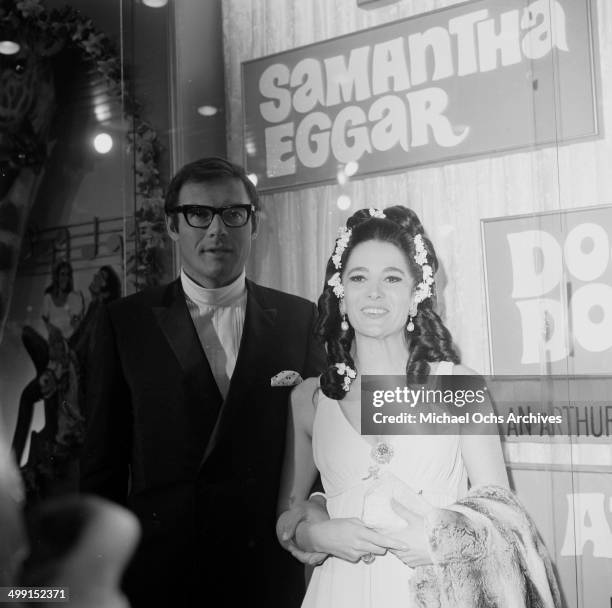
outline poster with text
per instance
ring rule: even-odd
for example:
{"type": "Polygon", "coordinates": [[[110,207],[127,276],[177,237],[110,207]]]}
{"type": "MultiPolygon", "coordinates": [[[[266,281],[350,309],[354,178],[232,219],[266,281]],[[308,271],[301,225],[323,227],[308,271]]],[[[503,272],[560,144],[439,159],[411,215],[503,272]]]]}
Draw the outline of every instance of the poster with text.
{"type": "Polygon", "coordinates": [[[334,181],[341,170],[348,166],[350,175],[360,177],[528,147],[550,145],[598,135],[596,71],[593,59],[592,37],[594,11],[589,0],[477,0],[242,63],[245,163],[250,173],[256,174],[261,191],[293,188],[334,181]]]}

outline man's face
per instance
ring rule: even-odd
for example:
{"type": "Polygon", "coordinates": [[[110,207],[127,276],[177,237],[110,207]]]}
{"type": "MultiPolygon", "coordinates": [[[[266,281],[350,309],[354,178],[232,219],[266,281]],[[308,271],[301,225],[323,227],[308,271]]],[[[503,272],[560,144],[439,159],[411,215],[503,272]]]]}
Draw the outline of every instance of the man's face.
{"type": "MultiPolygon", "coordinates": [[[[219,214],[215,215],[209,227],[204,229],[190,226],[180,212],[176,217],[176,228],[172,227],[171,218],[167,218],[167,226],[170,237],[178,243],[183,268],[190,278],[206,288],[216,288],[227,285],[236,279],[243,270],[250,253],[252,240],[256,237],[256,219],[254,215],[243,227],[226,227],[219,214]]],[[[203,205],[217,208],[234,204],[250,204],[247,192],[242,182],[236,178],[228,178],[216,181],[201,183],[189,182],[184,184],[179,192],[178,205],[203,205]]]]}

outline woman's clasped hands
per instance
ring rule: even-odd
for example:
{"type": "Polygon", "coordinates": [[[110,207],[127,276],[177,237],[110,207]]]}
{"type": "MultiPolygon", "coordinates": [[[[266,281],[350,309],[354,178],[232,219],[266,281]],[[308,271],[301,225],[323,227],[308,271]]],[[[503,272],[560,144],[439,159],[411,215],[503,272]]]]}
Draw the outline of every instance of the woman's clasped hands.
{"type": "Polygon", "coordinates": [[[432,562],[430,555],[428,542],[426,537],[424,516],[408,508],[392,497],[391,502],[392,510],[406,522],[406,526],[391,535],[405,547],[400,549],[390,549],[392,553],[408,566],[415,567],[420,565],[429,564],[432,562]]]}
{"type": "Polygon", "coordinates": [[[317,552],[329,554],[351,562],[356,562],[362,559],[371,561],[371,557],[384,555],[388,550],[395,551],[405,551],[410,549],[402,540],[390,537],[366,525],[359,518],[335,518],[311,526],[309,533],[313,546],[317,552]]]}
{"type": "Polygon", "coordinates": [[[394,538],[374,529],[357,518],[339,518],[329,519],[325,510],[315,505],[310,501],[306,501],[281,514],[277,524],[277,535],[282,545],[298,560],[309,565],[317,565],[323,562],[327,556],[331,555],[354,563],[365,558],[366,563],[371,562],[373,557],[383,555],[389,550],[400,555],[410,551],[410,547],[401,538],[394,538]]]}

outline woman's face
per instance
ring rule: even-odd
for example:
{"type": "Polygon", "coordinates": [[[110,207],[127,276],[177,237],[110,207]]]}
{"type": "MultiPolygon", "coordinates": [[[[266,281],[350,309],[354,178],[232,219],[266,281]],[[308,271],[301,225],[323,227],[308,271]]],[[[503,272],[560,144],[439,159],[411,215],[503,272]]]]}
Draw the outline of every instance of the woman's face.
{"type": "Polygon", "coordinates": [[[70,280],[70,269],[64,266],[60,268],[58,275],[59,287],[61,291],[66,291],[68,288],[70,280]]]}
{"type": "Polygon", "coordinates": [[[403,252],[391,243],[372,240],[361,243],[354,248],[345,264],[343,283],[345,291],[344,302],[348,319],[356,333],[375,338],[384,338],[399,332],[403,333],[407,322],[410,304],[412,300],[414,281],[411,275],[403,252]]]}
{"type": "Polygon", "coordinates": [[[107,283],[107,276],[105,270],[100,270],[94,274],[90,288],[91,292],[96,295],[100,293],[106,289],[107,283]]]}
{"type": "Polygon", "coordinates": [[[107,290],[108,280],[108,276],[107,271],[106,271],[102,269],[98,272],[99,276],[100,291],[105,291],[107,290]]]}

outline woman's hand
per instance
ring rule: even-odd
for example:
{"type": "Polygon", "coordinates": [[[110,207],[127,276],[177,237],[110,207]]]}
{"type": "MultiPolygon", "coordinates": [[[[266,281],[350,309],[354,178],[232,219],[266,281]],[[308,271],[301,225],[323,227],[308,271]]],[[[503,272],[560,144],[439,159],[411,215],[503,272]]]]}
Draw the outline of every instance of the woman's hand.
{"type": "Polygon", "coordinates": [[[407,526],[398,532],[393,534],[394,538],[404,544],[406,548],[398,550],[392,549],[391,552],[407,565],[413,567],[426,564],[431,564],[432,562],[429,552],[429,547],[424,528],[424,518],[422,514],[418,514],[408,509],[393,498],[390,503],[394,511],[407,522],[407,526]]]}
{"type": "MultiPolygon", "coordinates": [[[[308,525],[307,533],[315,551],[336,556],[351,562],[356,562],[368,554],[375,555],[384,555],[388,549],[394,551],[403,551],[408,550],[408,546],[401,540],[391,538],[366,526],[359,518],[337,518],[326,521],[308,525]]],[[[302,534],[302,528],[308,524],[301,523],[298,527],[298,534],[302,534]]]]}

